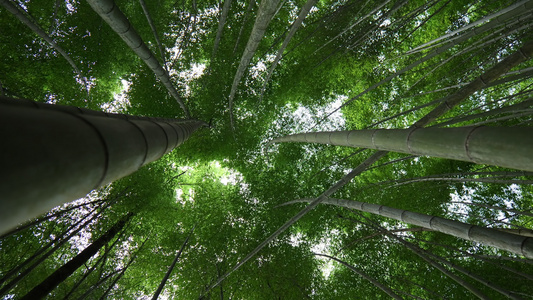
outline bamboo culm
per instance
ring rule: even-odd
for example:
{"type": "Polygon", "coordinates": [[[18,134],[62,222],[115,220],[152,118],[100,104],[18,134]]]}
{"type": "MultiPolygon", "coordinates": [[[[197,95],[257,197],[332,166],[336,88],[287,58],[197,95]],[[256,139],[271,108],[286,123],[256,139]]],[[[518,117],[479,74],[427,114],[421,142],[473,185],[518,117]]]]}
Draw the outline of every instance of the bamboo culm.
{"type": "Polygon", "coordinates": [[[82,197],[92,190],[132,173],[141,167],[159,158],[187,140],[192,133],[207,123],[193,120],[186,121],[137,117],[119,114],[112,114],[67,106],[52,105],[23,100],[0,97],[0,140],[4,143],[0,174],[0,233],[6,232],[22,222],[40,215],[54,207],[82,197]],[[32,189],[27,189],[27,182],[32,182],[32,189]]]}
{"type": "MultiPolygon", "coordinates": [[[[464,239],[480,243],[491,246],[533,259],[533,238],[518,235],[489,228],[468,224],[453,220],[418,213],[376,204],[366,203],[341,199],[328,198],[321,203],[353,209],[391,218],[409,224],[426,228],[464,239]]],[[[313,199],[300,199],[285,203],[284,205],[301,202],[309,202],[313,199]]]]}

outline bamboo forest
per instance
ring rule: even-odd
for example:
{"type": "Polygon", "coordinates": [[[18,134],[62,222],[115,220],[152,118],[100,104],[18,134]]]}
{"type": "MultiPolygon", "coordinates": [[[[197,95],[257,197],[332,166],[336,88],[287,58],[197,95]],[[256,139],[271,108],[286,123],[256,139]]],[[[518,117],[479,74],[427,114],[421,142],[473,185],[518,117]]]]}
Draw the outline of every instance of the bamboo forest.
{"type": "Polygon", "coordinates": [[[486,299],[533,299],[533,0],[0,0],[0,299],[486,299]]]}

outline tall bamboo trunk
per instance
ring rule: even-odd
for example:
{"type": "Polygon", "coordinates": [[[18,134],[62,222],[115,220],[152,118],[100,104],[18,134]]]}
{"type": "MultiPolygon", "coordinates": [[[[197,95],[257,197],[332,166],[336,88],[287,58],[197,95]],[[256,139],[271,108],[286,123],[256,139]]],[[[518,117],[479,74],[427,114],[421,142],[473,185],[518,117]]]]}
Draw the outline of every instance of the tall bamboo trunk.
{"type": "Polygon", "coordinates": [[[312,7],[316,4],[318,0],[308,0],[302,8],[297,18],[293,23],[291,27],[289,32],[285,38],[282,45],[279,49],[274,60],[271,65],[265,80],[261,89],[260,96],[260,102],[262,99],[267,85],[274,71],[282,57],[283,53],[294,35],[303,22],[306,17],[309,13],[312,7]]]}
{"type": "Polygon", "coordinates": [[[326,132],[318,132],[297,134],[275,139],[271,142],[311,142],[334,145],[366,148],[412,154],[423,156],[430,156],[499,166],[528,171],[533,171],[533,157],[530,152],[533,147],[533,128],[529,127],[518,128],[494,127],[462,127],[460,128],[426,128],[392,129],[361,130],[326,132]]]}
{"type": "Polygon", "coordinates": [[[186,117],[190,117],[189,111],[172,83],[170,79],[169,73],[165,71],[131,24],[127,18],[116,5],[113,0],[87,0],[89,4],[93,9],[121,38],[146,64],[154,73],[159,80],[163,83],[169,93],[178,103],[184,112],[186,117]]]}
{"type": "Polygon", "coordinates": [[[233,101],[240,81],[246,69],[250,63],[256,50],[258,47],[273,16],[276,11],[277,6],[280,0],[262,0],[260,5],[258,14],[245,49],[242,56],[233,81],[229,97],[229,110],[231,127],[234,131],[233,108],[233,101]]]}
{"type": "Polygon", "coordinates": [[[187,140],[194,131],[207,124],[200,121],[182,121],[167,119],[144,118],[119,114],[112,114],[73,107],[51,105],[0,97],[0,140],[3,144],[0,162],[0,232],[5,232],[23,222],[39,215],[58,205],[83,197],[92,190],[132,173],[141,167],[159,158],[187,140]]]}
{"type": "Polygon", "coordinates": [[[80,253],[50,275],[38,285],[20,299],[23,300],[30,300],[43,298],[51,291],[84,264],[93,256],[119,232],[121,231],[129,219],[130,219],[133,214],[129,213],[114,225],[104,234],[92,243],[80,253]]]}
{"type": "MultiPolygon", "coordinates": [[[[480,243],[491,246],[533,259],[533,238],[514,234],[494,229],[464,223],[457,221],[390,207],[382,205],[340,199],[328,198],[321,203],[349,208],[391,218],[409,224],[426,228],[460,238],[480,243]]],[[[310,202],[315,199],[300,199],[298,200],[290,201],[282,205],[300,202],[310,202]]]]}

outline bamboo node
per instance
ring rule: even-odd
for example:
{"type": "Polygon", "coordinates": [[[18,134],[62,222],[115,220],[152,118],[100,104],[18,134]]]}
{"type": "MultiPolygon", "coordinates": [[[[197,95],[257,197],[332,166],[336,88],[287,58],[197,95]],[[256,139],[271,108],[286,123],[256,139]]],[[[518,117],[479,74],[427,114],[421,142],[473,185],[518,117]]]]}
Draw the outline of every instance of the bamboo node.
{"type": "Polygon", "coordinates": [[[414,127],[409,133],[407,137],[407,140],[406,141],[407,147],[410,153],[413,153],[413,151],[410,144],[410,140],[412,133],[420,128],[421,127],[414,127]]]}
{"type": "Polygon", "coordinates": [[[472,158],[470,154],[470,150],[469,145],[470,139],[472,136],[473,132],[480,128],[484,127],[482,126],[476,126],[469,132],[465,140],[465,152],[466,156],[471,160],[469,161],[475,162],[473,158],[472,158]]]}

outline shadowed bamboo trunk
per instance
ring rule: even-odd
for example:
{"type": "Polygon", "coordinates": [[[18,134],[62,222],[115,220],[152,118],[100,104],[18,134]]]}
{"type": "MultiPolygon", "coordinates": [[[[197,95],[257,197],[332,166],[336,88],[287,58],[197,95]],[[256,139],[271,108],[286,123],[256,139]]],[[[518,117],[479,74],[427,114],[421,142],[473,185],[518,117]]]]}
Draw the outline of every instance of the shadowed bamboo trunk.
{"type": "MultiPolygon", "coordinates": [[[[414,225],[451,235],[462,239],[469,240],[491,246],[533,259],[533,238],[514,234],[494,229],[468,224],[453,220],[418,213],[386,206],[349,200],[331,198],[327,198],[321,203],[349,208],[391,218],[405,223],[414,225]]],[[[311,202],[315,199],[299,199],[282,204],[285,205],[301,202],[311,202]]]]}
{"type": "Polygon", "coordinates": [[[183,121],[168,119],[144,118],[119,114],[111,114],[74,107],[51,105],[0,97],[0,140],[3,146],[0,161],[0,232],[5,232],[19,224],[43,213],[58,205],[83,197],[90,191],[134,172],[142,166],[156,160],[187,140],[194,131],[207,124],[198,120],[183,121]]]}
{"type": "Polygon", "coordinates": [[[430,156],[499,166],[528,171],[533,171],[533,157],[530,152],[533,147],[533,128],[529,127],[518,128],[494,127],[462,127],[458,128],[427,128],[393,129],[362,130],[306,133],[291,135],[272,140],[272,142],[311,142],[334,145],[366,148],[412,154],[422,156],[430,156]]]}
{"type": "Polygon", "coordinates": [[[84,264],[93,256],[118,233],[121,231],[133,214],[129,213],[113,226],[104,234],[92,243],[81,252],[49,276],[20,299],[23,300],[30,300],[43,298],[51,291],[84,264]]]}

